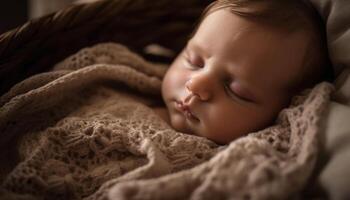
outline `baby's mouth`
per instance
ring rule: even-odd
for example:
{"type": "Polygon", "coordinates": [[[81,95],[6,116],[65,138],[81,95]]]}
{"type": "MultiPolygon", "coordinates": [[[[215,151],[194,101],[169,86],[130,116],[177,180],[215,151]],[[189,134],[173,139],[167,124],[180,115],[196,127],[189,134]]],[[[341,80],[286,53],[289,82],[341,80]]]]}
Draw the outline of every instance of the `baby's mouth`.
{"type": "Polygon", "coordinates": [[[176,101],[175,103],[175,107],[184,114],[185,117],[190,120],[199,121],[199,119],[191,112],[190,107],[182,102],[176,101]]]}

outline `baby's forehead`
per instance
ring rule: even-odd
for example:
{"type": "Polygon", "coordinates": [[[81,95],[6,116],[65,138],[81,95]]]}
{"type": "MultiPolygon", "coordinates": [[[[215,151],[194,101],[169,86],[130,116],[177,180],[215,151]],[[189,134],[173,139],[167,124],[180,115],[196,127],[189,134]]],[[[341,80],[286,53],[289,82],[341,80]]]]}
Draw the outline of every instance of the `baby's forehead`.
{"type": "MultiPolygon", "coordinates": [[[[309,33],[306,31],[291,32],[287,33],[273,26],[268,26],[264,24],[243,18],[224,10],[219,10],[206,17],[200,25],[193,37],[189,40],[188,44],[195,47],[199,46],[205,49],[211,49],[212,46],[217,46],[221,44],[223,46],[232,46],[234,50],[235,47],[244,48],[250,48],[253,50],[261,49],[263,51],[267,48],[273,47],[277,50],[281,49],[282,50],[291,46],[295,46],[295,41],[302,41],[297,43],[299,48],[303,48],[309,42],[311,37],[309,33]]],[[[254,51],[250,52],[245,53],[254,53],[254,51]]]]}
{"type": "MultiPolygon", "coordinates": [[[[315,73],[315,77],[319,77],[323,70],[328,67],[329,63],[326,39],[325,28],[319,15],[311,8],[301,1],[288,0],[282,1],[278,0],[264,1],[260,2],[266,6],[258,8],[254,11],[250,10],[252,3],[257,1],[246,1],[247,4],[236,5],[232,8],[232,4],[241,0],[232,0],[228,1],[216,1],[208,8],[206,10],[192,35],[193,36],[196,34],[200,26],[205,26],[209,27],[212,25],[204,23],[212,14],[225,8],[232,15],[238,15],[250,22],[253,22],[261,26],[266,30],[276,30],[281,32],[280,36],[283,38],[290,39],[293,34],[297,35],[299,37],[299,41],[303,42],[307,46],[306,51],[302,52],[303,58],[302,70],[295,69],[294,71],[299,71],[299,76],[302,77],[306,74],[306,76],[310,76],[310,74],[315,73]],[[289,7],[290,9],[285,9],[289,7]],[[258,13],[259,15],[254,15],[258,13]]],[[[292,55],[286,60],[292,60],[293,52],[288,52],[284,55],[292,55]]],[[[255,46],[260,48],[260,42],[256,42],[255,46]]],[[[242,28],[242,23],[236,26],[242,28]]],[[[320,78],[310,78],[315,80],[320,78]]],[[[221,33],[216,36],[220,37],[221,33]]],[[[288,46],[284,47],[288,50],[288,46]]],[[[260,30],[255,32],[260,33],[260,30]]]]}
{"type": "MultiPolygon", "coordinates": [[[[306,56],[307,52],[307,45],[309,42],[309,36],[303,32],[295,32],[286,34],[274,28],[269,29],[263,25],[238,17],[231,13],[225,13],[218,11],[206,17],[202,24],[198,29],[194,36],[188,42],[187,47],[204,58],[212,56],[215,60],[216,64],[234,66],[240,66],[241,70],[250,81],[254,79],[258,80],[268,79],[262,76],[269,76],[277,78],[275,79],[270,78],[272,86],[273,80],[279,80],[279,78],[287,80],[291,77],[295,77],[300,70],[303,64],[303,60],[306,56]]],[[[282,84],[283,81],[276,81],[277,84],[282,84]]]]}

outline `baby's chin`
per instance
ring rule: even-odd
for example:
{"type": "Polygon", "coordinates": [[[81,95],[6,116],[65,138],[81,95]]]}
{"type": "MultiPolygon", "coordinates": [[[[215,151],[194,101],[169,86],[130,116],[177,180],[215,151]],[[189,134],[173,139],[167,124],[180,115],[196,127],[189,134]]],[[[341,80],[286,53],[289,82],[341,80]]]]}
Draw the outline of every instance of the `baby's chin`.
{"type": "MultiPolygon", "coordinates": [[[[235,139],[237,139],[237,137],[229,137],[226,135],[221,135],[216,132],[211,132],[207,130],[209,129],[200,129],[198,126],[196,130],[195,127],[192,127],[191,126],[190,122],[186,121],[186,118],[178,114],[174,114],[170,116],[170,124],[173,129],[179,132],[192,135],[196,135],[197,136],[206,138],[220,145],[224,145],[229,143],[235,139]]],[[[193,126],[195,125],[193,123],[192,126],[193,126]]],[[[231,133],[230,136],[232,136],[231,133]]]]}
{"type": "Polygon", "coordinates": [[[181,116],[177,115],[174,115],[170,117],[170,121],[172,128],[179,132],[181,132],[187,134],[196,135],[194,130],[187,124],[186,119],[181,116]]]}

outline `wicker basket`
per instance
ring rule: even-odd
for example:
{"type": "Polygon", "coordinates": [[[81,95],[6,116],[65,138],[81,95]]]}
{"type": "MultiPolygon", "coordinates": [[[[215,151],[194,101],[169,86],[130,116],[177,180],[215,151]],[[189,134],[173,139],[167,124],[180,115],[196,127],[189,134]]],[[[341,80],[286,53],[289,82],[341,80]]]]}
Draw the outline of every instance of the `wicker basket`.
{"type": "Polygon", "coordinates": [[[142,54],[142,49],[147,45],[153,43],[158,43],[177,52],[182,48],[191,32],[198,17],[203,9],[211,0],[106,0],[94,2],[95,3],[75,5],[53,14],[34,20],[30,21],[18,28],[3,34],[0,37],[0,95],[8,91],[10,87],[29,76],[47,70],[60,60],[75,52],[83,47],[89,46],[97,43],[111,41],[122,43],[126,45],[133,50],[142,54]]]}

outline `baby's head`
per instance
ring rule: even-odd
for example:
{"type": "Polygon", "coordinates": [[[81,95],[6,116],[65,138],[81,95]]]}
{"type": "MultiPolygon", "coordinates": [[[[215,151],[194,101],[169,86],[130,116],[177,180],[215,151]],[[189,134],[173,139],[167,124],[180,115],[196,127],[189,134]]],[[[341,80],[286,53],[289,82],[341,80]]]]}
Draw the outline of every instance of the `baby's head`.
{"type": "Polygon", "coordinates": [[[219,0],[210,5],[206,10],[198,27],[184,49],[170,67],[164,78],[162,88],[163,99],[168,109],[170,124],[174,129],[183,132],[205,137],[219,143],[224,144],[246,134],[266,127],[274,121],[280,111],[288,105],[292,96],[302,89],[313,85],[321,80],[328,64],[326,47],[322,29],[312,10],[301,2],[294,0],[219,0]]]}

